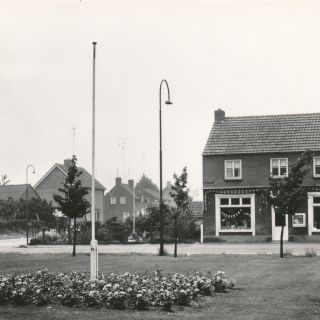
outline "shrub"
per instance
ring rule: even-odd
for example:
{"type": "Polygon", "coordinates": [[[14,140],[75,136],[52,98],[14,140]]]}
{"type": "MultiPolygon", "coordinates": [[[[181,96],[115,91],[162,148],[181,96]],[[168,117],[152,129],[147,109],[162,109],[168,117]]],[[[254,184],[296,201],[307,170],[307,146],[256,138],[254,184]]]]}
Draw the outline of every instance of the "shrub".
{"type": "Polygon", "coordinates": [[[309,249],[310,248],[306,249],[305,256],[306,257],[315,257],[317,256],[317,252],[315,252],[313,248],[309,249]]]}
{"type": "Polygon", "coordinates": [[[31,239],[30,240],[30,245],[37,245],[42,244],[42,240],[39,238],[33,238],[31,239]]]}

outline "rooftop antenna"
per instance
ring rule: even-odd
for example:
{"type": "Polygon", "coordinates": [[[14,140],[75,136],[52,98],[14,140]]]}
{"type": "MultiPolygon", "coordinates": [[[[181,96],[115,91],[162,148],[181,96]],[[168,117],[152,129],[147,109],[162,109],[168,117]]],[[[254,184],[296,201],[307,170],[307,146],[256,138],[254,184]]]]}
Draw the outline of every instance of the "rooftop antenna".
{"type": "Polygon", "coordinates": [[[73,156],[75,154],[74,151],[75,140],[75,136],[76,132],[75,133],[76,128],[75,128],[74,124],[66,124],[72,126],[72,130],[71,128],[73,136],[73,156]]]}
{"type": "Polygon", "coordinates": [[[118,141],[120,140],[122,141],[118,144],[122,146],[123,156],[123,177],[122,177],[124,182],[125,178],[124,173],[124,146],[126,143],[125,139],[128,139],[125,137],[121,138],[119,138],[118,141]]]}

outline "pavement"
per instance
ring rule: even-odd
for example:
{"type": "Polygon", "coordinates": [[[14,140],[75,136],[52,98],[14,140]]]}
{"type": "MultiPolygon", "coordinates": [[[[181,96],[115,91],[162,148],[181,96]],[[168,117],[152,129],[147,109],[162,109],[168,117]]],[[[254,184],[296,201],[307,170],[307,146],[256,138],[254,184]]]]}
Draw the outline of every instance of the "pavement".
{"type": "MultiPolygon", "coordinates": [[[[270,255],[279,255],[280,250],[280,246],[279,242],[261,243],[204,243],[182,244],[178,244],[178,255],[201,255],[224,254],[238,254],[255,255],[259,254],[270,255]]],[[[49,253],[55,254],[72,252],[72,245],[62,245],[26,246],[26,238],[19,238],[17,239],[0,239],[0,253],[38,254],[49,253]]],[[[113,244],[107,245],[101,244],[98,248],[99,254],[133,254],[158,255],[159,244],[113,244]]],[[[304,256],[308,252],[313,252],[320,256],[320,243],[312,242],[284,242],[284,251],[296,256],[304,256]]],[[[76,253],[90,253],[90,245],[76,245],[76,253]]],[[[165,244],[164,247],[169,254],[174,254],[174,244],[165,244]]]]}

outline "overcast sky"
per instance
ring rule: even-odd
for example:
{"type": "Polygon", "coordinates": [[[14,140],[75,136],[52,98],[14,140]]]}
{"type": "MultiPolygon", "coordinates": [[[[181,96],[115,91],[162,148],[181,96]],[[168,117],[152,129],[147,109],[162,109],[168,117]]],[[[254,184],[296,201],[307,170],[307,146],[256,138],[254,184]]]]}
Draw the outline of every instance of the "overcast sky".
{"type": "MultiPolygon", "coordinates": [[[[180,174],[186,165],[189,175],[189,187],[193,192],[198,190],[200,200],[202,192],[202,153],[214,120],[214,110],[223,109],[227,116],[242,116],[320,112],[320,1],[60,1],[0,1],[0,151],[0,174],[9,176],[10,184],[26,184],[26,167],[31,164],[36,168],[36,174],[28,173],[29,182],[33,185],[56,163],[61,163],[75,152],[79,165],[91,173],[92,161],[92,86],[93,42],[97,41],[96,68],[96,178],[110,191],[118,174],[127,183],[128,178],[138,181],[143,172],[159,186],[159,88],[161,80],[167,79],[173,105],[162,105],[163,169],[163,185],[172,180],[173,172],[180,174]],[[75,128],[75,142],[73,147],[72,124],[75,128]],[[124,163],[121,141],[124,141],[124,163]]],[[[167,98],[166,86],[162,86],[163,103],[167,98]]]]}

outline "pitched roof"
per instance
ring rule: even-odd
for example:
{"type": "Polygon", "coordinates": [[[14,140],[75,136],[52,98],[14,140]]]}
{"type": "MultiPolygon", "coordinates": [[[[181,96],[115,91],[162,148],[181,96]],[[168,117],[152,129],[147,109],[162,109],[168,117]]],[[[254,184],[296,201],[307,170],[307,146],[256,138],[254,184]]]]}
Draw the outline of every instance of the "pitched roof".
{"type": "Polygon", "coordinates": [[[190,206],[190,210],[192,214],[192,215],[197,216],[202,216],[203,214],[203,202],[201,201],[194,201],[192,202],[191,202],[190,206]]]}
{"type": "Polygon", "coordinates": [[[155,198],[160,199],[160,193],[161,192],[157,191],[151,189],[145,188],[147,189],[143,189],[144,195],[145,198],[147,195],[148,194],[154,197],[155,198]]]}
{"type": "MultiPolygon", "coordinates": [[[[93,187],[92,186],[92,175],[83,168],[82,167],[78,167],[78,170],[84,172],[80,175],[79,179],[81,180],[82,184],[82,186],[89,188],[93,187]]],[[[101,189],[105,190],[106,188],[99,182],[95,179],[95,188],[97,189],[101,189]]],[[[66,165],[61,164],[57,164],[67,175],[68,170],[68,166],[66,165]]]]}
{"type": "Polygon", "coordinates": [[[302,152],[307,149],[314,150],[320,150],[320,113],[313,113],[309,114],[274,115],[266,116],[230,117],[225,117],[222,122],[213,124],[210,134],[202,155],[226,154],[261,153],[294,152],[302,152]]]}
{"type": "MultiPolygon", "coordinates": [[[[20,185],[0,185],[0,199],[4,199],[5,200],[11,197],[12,199],[16,200],[20,199],[23,194],[25,193],[26,189],[26,184],[22,184],[20,185]]],[[[31,186],[29,183],[28,186],[29,197],[32,197],[33,194],[36,194],[40,199],[40,197],[37,193],[31,186]]]]}

